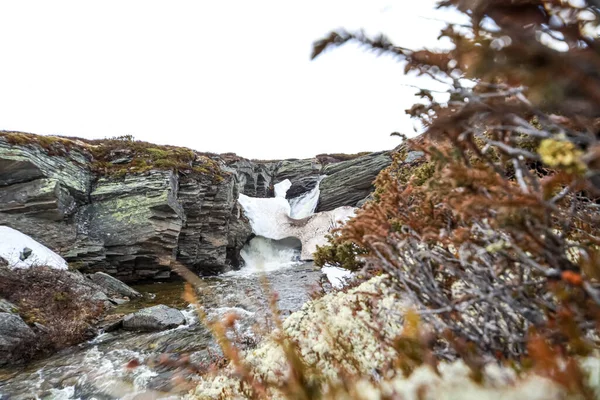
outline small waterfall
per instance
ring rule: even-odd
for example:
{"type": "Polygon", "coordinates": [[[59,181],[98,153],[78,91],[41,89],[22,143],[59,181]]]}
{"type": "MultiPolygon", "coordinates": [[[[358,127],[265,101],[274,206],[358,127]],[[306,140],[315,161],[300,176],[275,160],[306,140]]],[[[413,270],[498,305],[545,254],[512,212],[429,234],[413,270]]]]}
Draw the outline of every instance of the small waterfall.
{"type": "Polygon", "coordinates": [[[257,236],[272,237],[276,236],[280,230],[279,226],[285,222],[285,218],[289,216],[291,211],[290,206],[285,197],[287,192],[291,186],[291,182],[288,179],[275,185],[275,191],[276,197],[272,198],[255,198],[240,194],[238,201],[244,209],[244,213],[248,218],[253,231],[257,236]]]}
{"type": "Polygon", "coordinates": [[[326,175],[321,175],[318,179],[314,188],[310,191],[299,196],[289,200],[289,203],[291,208],[290,215],[292,218],[299,219],[305,218],[311,215],[315,212],[318,202],[320,194],[320,183],[326,175]]]}
{"type": "Polygon", "coordinates": [[[275,198],[254,198],[240,194],[239,200],[256,236],[241,250],[241,256],[245,263],[244,268],[230,274],[241,275],[252,274],[258,272],[266,272],[294,265],[299,261],[301,245],[298,240],[285,239],[281,235],[281,226],[289,222],[289,217],[296,218],[302,218],[312,215],[316,208],[319,196],[319,185],[321,177],[313,190],[288,202],[286,195],[292,183],[287,179],[275,185],[274,189],[275,193],[275,198]],[[268,238],[283,239],[275,240],[268,238]]]}
{"type": "Polygon", "coordinates": [[[241,251],[241,256],[245,263],[245,267],[240,270],[229,273],[231,275],[250,275],[259,272],[268,272],[287,267],[290,267],[298,264],[300,255],[300,245],[299,241],[290,239],[276,240],[269,239],[259,236],[252,239],[241,251]]]}

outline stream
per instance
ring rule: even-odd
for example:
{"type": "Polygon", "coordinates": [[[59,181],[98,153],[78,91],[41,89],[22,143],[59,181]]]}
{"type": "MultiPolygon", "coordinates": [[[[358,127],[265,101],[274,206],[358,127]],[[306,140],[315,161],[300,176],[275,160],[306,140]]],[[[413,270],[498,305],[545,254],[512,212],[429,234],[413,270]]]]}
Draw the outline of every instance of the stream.
{"type": "MultiPolygon", "coordinates": [[[[197,376],[188,372],[162,366],[152,366],[153,361],[166,354],[175,357],[188,354],[191,361],[197,364],[208,364],[214,355],[219,353],[219,349],[211,335],[198,319],[191,307],[182,298],[184,282],[166,282],[131,286],[145,295],[141,299],[132,301],[116,308],[114,313],[127,313],[158,304],[164,304],[181,309],[186,317],[187,324],[171,330],[151,333],[139,333],[120,330],[102,334],[90,341],[62,351],[47,358],[38,360],[20,369],[0,370],[0,399],[5,400],[44,399],[93,399],[97,400],[179,398],[188,392],[197,376]],[[131,360],[138,360],[141,364],[135,368],[126,368],[131,360]]],[[[236,326],[236,331],[246,338],[258,339],[255,325],[264,327],[269,316],[268,299],[262,277],[267,276],[271,290],[277,293],[280,312],[285,315],[298,309],[309,299],[310,292],[318,286],[324,274],[310,263],[297,262],[263,274],[245,269],[216,277],[202,279],[206,284],[198,298],[210,316],[218,318],[228,312],[234,311],[240,318],[236,326]]]]}

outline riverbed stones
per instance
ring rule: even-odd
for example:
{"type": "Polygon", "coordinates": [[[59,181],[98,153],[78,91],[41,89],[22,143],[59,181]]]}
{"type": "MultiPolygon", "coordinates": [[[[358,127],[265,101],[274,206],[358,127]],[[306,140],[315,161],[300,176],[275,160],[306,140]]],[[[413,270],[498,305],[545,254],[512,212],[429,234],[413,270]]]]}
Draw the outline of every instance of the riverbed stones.
{"type": "Polygon", "coordinates": [[[0,366],[20,361],[24,346],[29,342],[34,340],[35,335],[32,329],[23,321],[19,315],[5,312],[0,312],[0,366]]]}
{"type": "Polygon", "coordinates": [[[186,322],[184,315],[178,310],[162,304],[140,310],[124,317],[123,322],[123,329],[135,331],[159,331],[173,328],[185,324],[186,322]]]}
{"type": "Polygon", "coordinates": [[[127,297],[131,298],[140,297],[141,294],[124,283],[113,277],[105,273],[101,272],[99,272],[89,275],[89,277],[94,283],[110,292],[118,294],[127,297]]]}

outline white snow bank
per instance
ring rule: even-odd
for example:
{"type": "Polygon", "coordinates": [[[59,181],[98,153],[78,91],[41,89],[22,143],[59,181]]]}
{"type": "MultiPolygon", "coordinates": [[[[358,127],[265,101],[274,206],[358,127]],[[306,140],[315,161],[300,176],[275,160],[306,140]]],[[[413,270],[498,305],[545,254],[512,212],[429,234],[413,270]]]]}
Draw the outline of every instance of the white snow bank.
{"type": "MultiPolygon", "coordinates": [[[[249,221],[255,234],[269,239],[279,240],[291,237],[298,238],[302,243],[301,260],[312,260],[317,246],[322,246],[327,244],[326,234],[355,215],[355,208],[346,206],[340,207],[333,210],[313,214],[301,219],[291,218],[291,206],[285,198],[287,191],[292,184],[287,179],[275,185],[276,198],[253,198],[241,194],[238,199],[249,221]]],[[[306,200],[312,211],[318,201],[318,197],[306,200]]],[[[308,192],[312,196],[318,192],[318,188],[313,192],[308,192]]]]}
{"type": "Polygon", "coordinates": [[[329,281],[334,288],[339,288],[343,287],[346,278],[350,278],[352,276],[352,272],[348,270],[342,268],[331,266],[324,266],[321,270],[327,277],[329,281]]]}
{"type": "Polygon", "coordinates": [[[16,230],[6,226],[0,226],[0,257],[7,261],[9,268],[28,268],[32,266],[47,266],[56,269],[67,269],[68,265],[64,259],[54,252],[36,241],[30,237],[16,230]],[[26,247],[32,250],[31,255],[23,261],[19,258],[21,254],[26,247]]]}

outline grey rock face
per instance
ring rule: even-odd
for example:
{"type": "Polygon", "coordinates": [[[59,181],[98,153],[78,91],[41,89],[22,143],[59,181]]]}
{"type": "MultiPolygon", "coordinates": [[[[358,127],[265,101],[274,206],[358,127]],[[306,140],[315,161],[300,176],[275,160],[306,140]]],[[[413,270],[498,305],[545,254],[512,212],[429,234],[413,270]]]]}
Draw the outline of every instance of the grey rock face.
{"type": "Polygon", "coordinates": [[[227,240],[228,240],[227,251],[227,259],[230,260],[231,264],[235,266],[240,266],[243,262],[240,253],[244,245],[250,240],[253,235],[249,220],[243,213],[241,206],[237,202],[232,212],[232,216],[230,220],[228,235],[227,240]]]}
{"type": "Polygon", "coordinates": [[[315,175],[310,175],[312,176],[307,176],[298,178],[293,181],[292,185],[286,194],[286,199],[291,199],[299,196],[310,191],[315,188],[315,187],[319,181],[319,176],[315,175]]]}
{"type": "Polygon", "coordinates": [[[21,146],[14,146],[7,142],[5,138],[0,137],[0,187],[30,181],[41,178],[49,178],[57,181],[76,198],[83,199],[88,195],[91,179],[88,167],[89,160],[86,155],[74,149],[70,150],[66,157],[50,156],[41,147],[33,145],[21,146]]]}
{"type": "Polygon", "coordinates": [[[85,202],[89,194],[91,178],[87,165],[89,161],[86,155],[74,150],[64,157],[50,156],[40,147],[35,145],[17,146],[9,144],[4,137],[0,137],[0,225],[7,225],[32,237],[44,245],[54,250],[67,249],[74,243],[76,235],[75,225],[67,221],[76,210],[77,205],[85,202]]]}
{"type": "Polygon", "coordinates": [[[76,239],[77,231],[75,224],[71,220],[51,221],[33,216],[14,214],[0,213],[0,225],[5,225],[17,230],[33,238],[45,246],[60,254],[64,257],[66,253],[73,245],[76,239]]]}
{"type": "Polygon", "coordinates": [[[313,189],[316,185],[322,170],[322,165],[315,159],[307,159],[305,160],[285,160],[280,162],[276,171],[274,182],[276,184],[288,178],[292,184],[286,195],[288,199],[296,197],[305,193],[313,189]]]}
{"type": "Polygon", "coordinates": [[[123,318],[123,329],[137,331],[157,331],[174,328],[185,323],[185,317],[180,311],[164,305],[157,305],[152,307],[146,308],[128,315],[123,318]]]}
{"type": "Polygon", "coordinates": [[[12,303],[4,299],[0,299],[0,312],[5,313],[17,313],[19,308],[12,303]]]}
{"type": "Polygon", "coordinates": [[[329,211],[341,206],[356,206],[359,202],[367,197],[373,190],[373,182],[380,171],[390,165],[392,161],[390,156],[383,152],[366,155],[352,160],[326,165],[322,172],[328,176],[321,181],[319,201],[316,212],[329,211]]]}
{"type": "Polygon", "coordinates": [[[62,186],[58,180],[52,179],[38,179],[33,181],[16,184],[5,187],[0,187],[0,212],[32,216],[41,219],[56,221],[62,220],[72,214],[76,208],[76,204],[74,199],[69,193],[67,189],[62,186]]]}
{"type": "Polygon", "coordinates": [[[141,294],[127,285],[115,278],[103,272],[98,272],[93,274],[89,275],[89,278],[96,284],[105,290],[110,294],[111,293],[117,294],[131,298],[139,297],[141,294]]]}
{"type": "MultiPolygon", "coordinates": [[[[103,270],[130,280],[151,278],[161,271],[169,271],[169,266],[175,259],[178,239],[185,217],[183,209],[177,199],[178,176],[171,171],[153,171],[144,175],[126,175],[123,180],[101,178],[91,193],[91,205],[82,208],[78,228],[78,235],[87,239],[82,247],[85,252],[89,252],[89,242],[103,245],[105,261],[90,266],[90,270],[103,270]]],[[[79,243],[74,251],[78,253],[79,243]]],[[[70,254],[68,259],[76,259],[70,254]]]]}
{"type": "Polygon", "coordinates": [[[240,160],[228,165],[235,171],[240,193],[244,194],[251,197],[258,197],[262,198],[267,197],[271,197],[273,193],[273,177],[277,164],[276,162],[271,163],[253,162],[249,160],[240,160]]]}
{"type": "Polygon", "coordinates": [[[225,177],[223,181],[218,184],[201,184],[205,177],[195,176],[182,177],[180,184],[179,198],[187,218],[180,234],[177,259],[186,265],[191,266],[201,274],[209,275],[219,273],[236,266],[237,262],[236,256],[250,234],[240,227],[243,223],[237,200],[239,194],[235,175],[231,174],[225,177]]]}
{"type": "Polygon", "coordinates": [[[26,345],[34,339],[35,335],[31,328],[16,314],[3,312],[0,312],[0,366],[16,363],[22,360],[22,354],[26,345]]]}
{"type": "MultiPolygon", "coordinates": [[[[316,159],[266,162],[214,156],[212,160],[220,165],[223,173],[219,179],[193,171],[177,172],[158,170],[114,176],[92,169],[93,158],[88,148],[75,144],[58,152],[45,150],[37,144],[12,145],[0,134],[0,225],[6,225],[28,235],[63,256],[67,261],[85,273],[104,272],[126,281],[170,278],[172,262],[178,261],[204,275],[219,273],[239,266],[241,249],[252,236],[251,229],[237,202],[240,193],[255,197],[273,197],[273,184],[289,178],[292,184],[287,196],[293,198],[312,190],[323,173],[330,175],[321,184],[321,195],[318,211],[332,209],[340,205],[354,205],[369,194],[372,181],[381,168],[389,164],[389,157],[379,153],[344,162],[323,165],[316,159]]],[[[123,171],[127,171],[127,164],[132,158],[132,150],[126,147],[111,149],[111,163],[123,163],[123,171]]]]}

